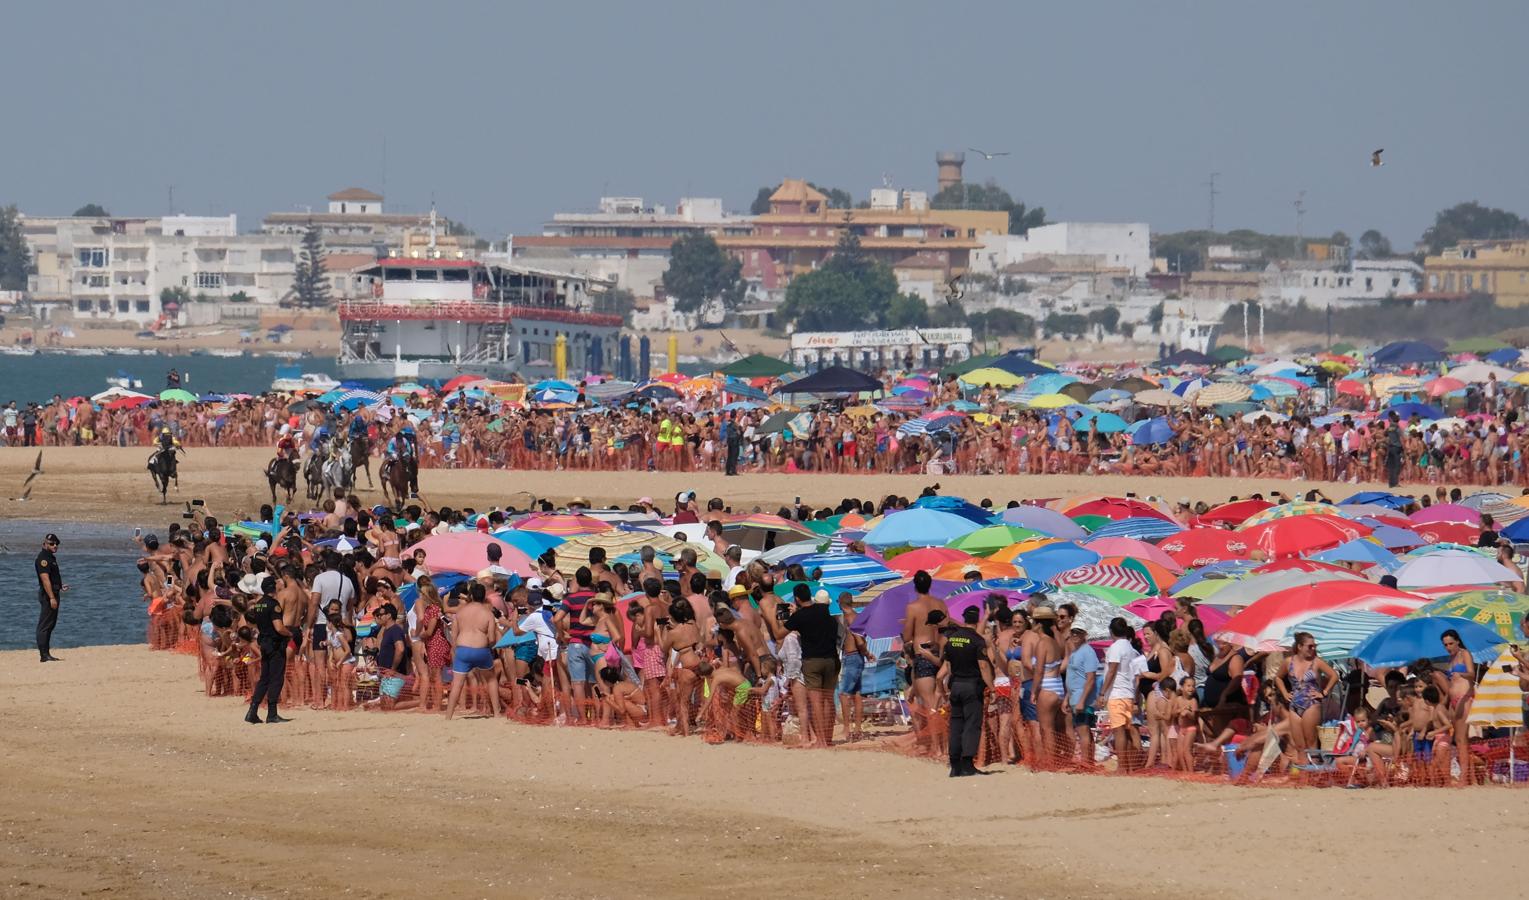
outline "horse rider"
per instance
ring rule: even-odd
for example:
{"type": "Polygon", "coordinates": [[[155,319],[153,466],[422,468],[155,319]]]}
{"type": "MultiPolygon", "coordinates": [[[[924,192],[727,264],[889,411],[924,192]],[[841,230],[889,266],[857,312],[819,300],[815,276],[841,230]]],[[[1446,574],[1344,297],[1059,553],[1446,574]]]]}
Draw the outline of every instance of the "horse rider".
{"type": "Polygon", "coordinates": [[[310,443],[310,453],[326,459],[330,454],[330,433],[328,427],[320,426],[315,431],[310,443]]]}
{"type": "Polygon", "coordinates": [[[178,481],[177,453],[181,453],[185,450],[168,425],[161,427],[157,440],[159,453],[166,455],[169,461],[168,466],[168,477],[178,481]]]}
{"type": "Polygon", "coordinates": [[[348,426],[348,436],[351,441],[363,441],[367,438],[368,432],[368,425],[365,419],[361,416],[359,412],[351,413],[350,420],[348,426]]]}
{"type": "Polygon", "coordinates": [[[418,494],[417,477],[417,464],[418,450],[414,428],[409,425],[404,425],[394,437],[389,440],[384,452],[384,461],[406,465],[405,471],[410,474],[410,484],[411,492],[418,494]]]}
{"type": "Polygon", "coordinates": [[[298,461],[300,454],[297,442],[290,432],[282,435],[276,444],[277,459],[290,459],[295,465],[298,461]]]}

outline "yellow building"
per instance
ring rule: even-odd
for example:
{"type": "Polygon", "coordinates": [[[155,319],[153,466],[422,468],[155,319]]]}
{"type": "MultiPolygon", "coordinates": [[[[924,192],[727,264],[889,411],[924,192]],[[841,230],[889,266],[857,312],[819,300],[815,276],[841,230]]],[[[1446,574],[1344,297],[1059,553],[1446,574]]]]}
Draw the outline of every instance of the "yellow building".
{"type": "Polygon", "coordinates": [[[1464,241],[1436,256],[1425,258],[1425,290],[1430,293],[1452,294],[1483,293],[1492,295],[1500,306],[1529,306],[1529,239],[1481,240],[1464,241]]]}

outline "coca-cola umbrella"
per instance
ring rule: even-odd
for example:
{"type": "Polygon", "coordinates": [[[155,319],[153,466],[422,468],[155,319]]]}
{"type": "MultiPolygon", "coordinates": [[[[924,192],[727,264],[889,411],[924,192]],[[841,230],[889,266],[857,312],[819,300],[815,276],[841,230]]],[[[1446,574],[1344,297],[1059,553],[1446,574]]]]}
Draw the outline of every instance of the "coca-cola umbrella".
{"type": "Polygon", "coordinates": [[[1218,505],[1197,517],[1199,522],[1205,524],[1223,524],[1231,526],[1239,525],[1251,517],[1275,505],[1266,500],[1249,498],[1218,505]]]}
{"type": "Polygon", "coordinates": [[[1165,539],[1156,546],[1182,567],[1193,568],[1233,560],[1247,560],[1253,547],[1245,534],[1218,528],[1193,528],[1165,539]]]}
{"type": "Polygon", "coordinates": [[[1269,521],[1240,532],[1252,547],[1263,551],[1271,560],[1304,555],[1334,547],[1351,540],[1369,536],[1372,528],[1357,521],[1338,516],[1324,515],[1302,515],[1269,521]]]}

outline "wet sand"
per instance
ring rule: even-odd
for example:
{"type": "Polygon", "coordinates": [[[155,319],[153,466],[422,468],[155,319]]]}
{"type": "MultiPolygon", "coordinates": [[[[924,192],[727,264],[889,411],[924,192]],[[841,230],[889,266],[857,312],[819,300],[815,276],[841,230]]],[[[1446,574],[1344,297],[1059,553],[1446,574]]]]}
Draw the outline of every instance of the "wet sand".
{"type": "MultiPolygon", "coordinates": [[[[701,499],[720,495],[736,510],[773,510],[797,497],[814,505],[834,505],[847,497],[879,500],[891,493],[914,497],[926,486],[939,483],[943,493],[997,501],[1066,497],[1087,493],[1157,495],[1173,501],[1183,497],[1212,503],[1261,491],[1283,490],[1293,495],[1316,486],[1336,500],[1379,485],[1325,484],[1266,479],[1149,478],[1118,476],[941,476],[915,475],[751,474],[730,478],[717,473],[461,470],[423,469],[420,476],[421,492],[432,505],[488,509],[494,505],[526,507],[532,496],[564,502],[578,495],[599,506],[628,505],[644,494],[669,507],[676,492],[695,489],[701,499]]],[[[161,506],[146,469],[148,448],[52,447],[44,449],[44,474],[34,482],[30,501],[16,502],[37,451],[19,447],[0,449],[0,516],[15,518],[53,518],[119,522],[168,521],[176,513],[161,506]]],[[[254,514],[270,497],[263,469],[274,453],[268,448],[193,448],[182,461],[180,485],[168,493],[176,508],[193,499],[204,499],[214,514],[229,522],[242,513],[254,514]]],[[[381,489],[368,489],[363,474],[359,494],[363,500],[381,502],[381,489]]]]}
{"type": "Polygon", "coordinates": [[[192,658],[130,647],[69,650],[60,664],[39,665],[30,651],[0,653],[0,768],[5,774],[0,800],[0,895],[14,899],[104,895],[133,898],[404,896],[460,897],[927,896],[1123,897],[1192,895],[1374,897],[1406,883],[1410,896],[1483,896],[1522,872],[1522,794],[1498,789],[1361,791],[1252,789],[1150,780],[1005,771],[990,778],[951,780],[937,764],[866,750],[817,751],[726,745],[641,733],[524,726],[486,718],[445,722],[435,715],[293,711],[290,725],[246,726],[239,701],[201,696],[192,658]],[[1426,849],[1429,859],[1407,864],[1405,848],[1426,849]]]}

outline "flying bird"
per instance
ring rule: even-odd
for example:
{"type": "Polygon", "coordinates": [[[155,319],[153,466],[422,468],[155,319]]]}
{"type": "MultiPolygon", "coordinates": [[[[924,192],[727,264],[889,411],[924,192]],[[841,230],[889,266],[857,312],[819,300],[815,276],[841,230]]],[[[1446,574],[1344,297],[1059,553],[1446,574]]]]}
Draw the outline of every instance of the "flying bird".
{"type": "Polygon", "coordinates": [[[32,472],[29,474],[23,484],[24,488],[28,485],[38,476],[43,473],[42,466],[42,461],[43,451],[39,450],[32,472]]]}
{"type": "Polygon", "coordinates": [[[1383,166],[1382,156],[1384,148],[1373,151],[1370,161],[1371,168],[1383,166]]]}
{"type": "Polygon", "coordinates": [[[964,291],[961,285],[961,276],[958,275],[948,280],[945,286],[945,294],[947,302],[953,306],[959,305],[960,300],[964,297],[964,291]]]}
{"type": "Polygon", "coordinates": [[[1011,153],[1008,151],[987,152],[976,148],[969,147],[968,150],[981,156],[986,160],[990,161],[997,157],[1007,156],[1011,153]]]}
{"type": "Polygon", "coordinates": [[[29,500],[32,490],[31,486],[27,486],[20,497],[13,497],[8,499],[14,502],[25,502],[29,500]]]}

